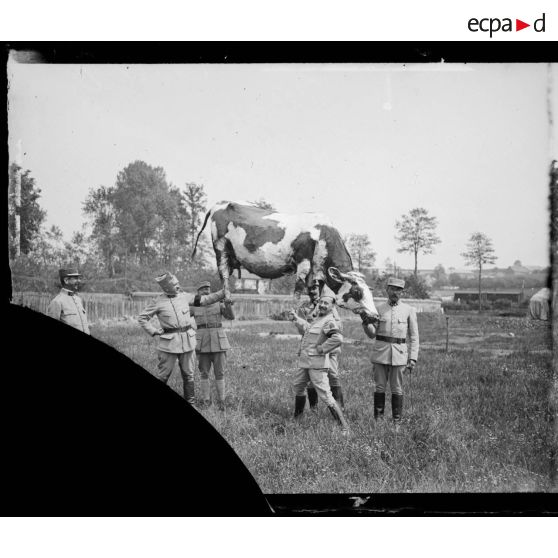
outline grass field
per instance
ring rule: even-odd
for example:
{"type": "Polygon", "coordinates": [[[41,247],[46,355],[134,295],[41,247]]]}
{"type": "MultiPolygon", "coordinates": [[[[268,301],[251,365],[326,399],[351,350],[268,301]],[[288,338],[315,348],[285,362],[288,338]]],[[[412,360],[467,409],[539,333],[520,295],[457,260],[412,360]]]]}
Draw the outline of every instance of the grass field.
{"type": "MultiPolygon", "coordinates": [[[[348,340],[339,359],[351,436],[344,437],[322,403],[317,414],[306,411],[300,421],[293,420],[294,394],[291,385],[296,365],[297,338],[284,335],[297,333],[293,325],[285,322],[235,323],[228,333],[232,348],[229,354],[227,377],[229,404],[225,414],[213,407],[201,412],[237,452],[265,493],[414,492],[474,492],[549,491],[552,430],[547,400],[552,379],[550,325],[525,319],[456,314],[449,317],[449,350],[446,354],[446,320],[443,315],[419,314],[421,349],[418,365],[411,378],[406,373],[404,420],[399,433],[394,430],[390,420],[375,423],[372,416],[373,378],[369,360],[370,344],[357,320],[345,321],[344,335],[348,340]]],[[[156,368],[155,342],[134,323],[92,327],[92,335],[110,344],[152,373],[156,368]]],[[[169,386],[180,392],[179,373],[174,373],[169,386]]],[[[386,416],[392,416],[388,398],[386,416]]]]}

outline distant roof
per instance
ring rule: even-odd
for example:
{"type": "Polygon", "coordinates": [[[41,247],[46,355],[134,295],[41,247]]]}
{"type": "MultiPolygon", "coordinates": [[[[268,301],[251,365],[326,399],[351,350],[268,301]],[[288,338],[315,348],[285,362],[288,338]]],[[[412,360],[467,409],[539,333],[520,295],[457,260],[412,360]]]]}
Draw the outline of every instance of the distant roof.
{"type": "MultiPolygon", "coordinates": [[[[517,289],[482,289],[482,294],[521,294],[523,290],[519,288],[517,289]]],[[[460,289],[453,292],[457,295],[460,294],[478,294],[478,289],[460,289]]],[[[523,292],[524,292],[529,289],[524,289],[523,292]]]]}

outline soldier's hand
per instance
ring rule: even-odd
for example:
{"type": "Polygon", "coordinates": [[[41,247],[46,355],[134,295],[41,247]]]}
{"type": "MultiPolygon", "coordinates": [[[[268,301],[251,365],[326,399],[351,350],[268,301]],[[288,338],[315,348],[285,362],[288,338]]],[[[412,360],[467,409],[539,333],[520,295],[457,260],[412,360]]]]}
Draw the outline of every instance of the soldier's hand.
{"type": "Polygon", "coordinates": [[[230,296],[231,298],[231,293],[229,289],[224,289],[224,296],[225,296],[224,300],[226,303],[230,303],[231,301],[230,296]]]}
{"type": "Polygon", "coordinates": [[[408,361],[407,368],[411,373],[416,364],[416,361],[413,359],[411,359],[408,361]]]}
{"type": "Polygon", "coordinates": [[[289,320],[294,322],[297,316],[297,315],[294,309],[290,309],[287,314],[289,320]]]}

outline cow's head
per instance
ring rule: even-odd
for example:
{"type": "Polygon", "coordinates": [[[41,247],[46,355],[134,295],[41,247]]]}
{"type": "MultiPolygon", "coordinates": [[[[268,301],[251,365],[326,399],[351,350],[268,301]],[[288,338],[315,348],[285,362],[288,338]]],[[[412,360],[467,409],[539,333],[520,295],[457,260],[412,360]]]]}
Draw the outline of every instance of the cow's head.
{"type": "Polygon", "coordinates": [[[373,300],[373,296],[361,273],[355,271],[345,272],[340,272],[337,268],[331,267],[328,270],[329,277],[335,282],[341,284],[336,295],[336,302],[338,306],[352,311],[364,309],[372,316],[377,316],[378,313],[373,300]]]}

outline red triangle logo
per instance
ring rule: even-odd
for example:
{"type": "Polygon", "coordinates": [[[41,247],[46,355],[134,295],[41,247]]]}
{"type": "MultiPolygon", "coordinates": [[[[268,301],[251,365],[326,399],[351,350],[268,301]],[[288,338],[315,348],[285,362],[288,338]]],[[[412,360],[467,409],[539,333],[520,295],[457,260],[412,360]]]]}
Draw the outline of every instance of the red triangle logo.
{"type": "Polygon", "coordinates": [[[518,19],[516,19],[516,31],[519,31],[526,28],[530,26],[530,24],[524,22],[518,19]]]}

